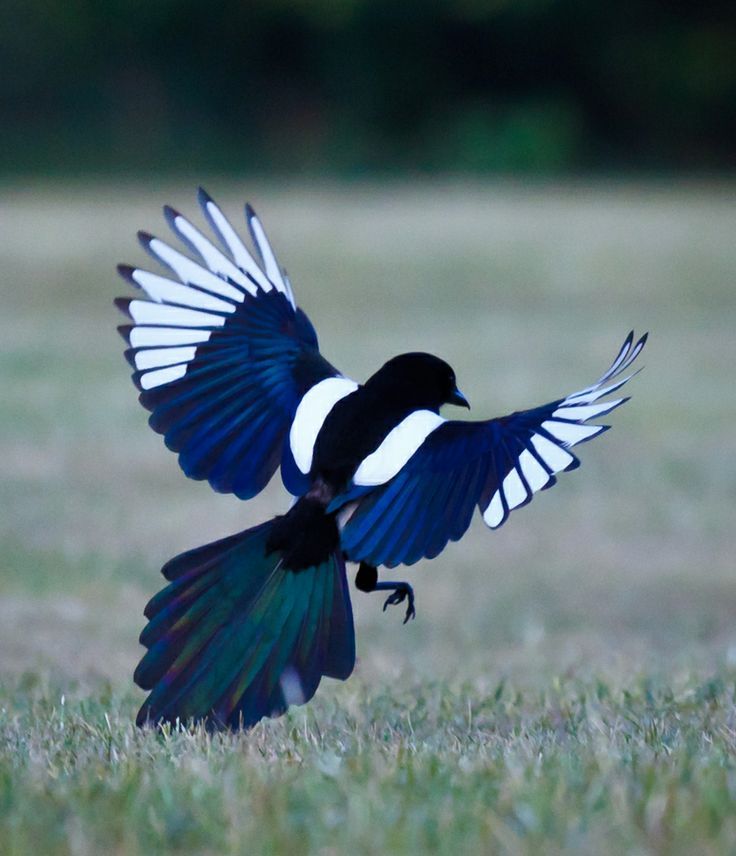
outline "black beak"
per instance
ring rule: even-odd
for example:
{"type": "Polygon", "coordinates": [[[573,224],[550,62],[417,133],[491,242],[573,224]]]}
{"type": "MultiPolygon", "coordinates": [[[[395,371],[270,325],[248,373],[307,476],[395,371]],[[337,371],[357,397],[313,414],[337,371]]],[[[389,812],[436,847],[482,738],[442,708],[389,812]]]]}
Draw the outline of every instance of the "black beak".
{"type": "Polygon", "coordinates": [[[452,404],[470,409],[470,405],[468,401],[461,391],[456,387],[455,388],[448,399],[447,398],[447,403],[452,404]]]}

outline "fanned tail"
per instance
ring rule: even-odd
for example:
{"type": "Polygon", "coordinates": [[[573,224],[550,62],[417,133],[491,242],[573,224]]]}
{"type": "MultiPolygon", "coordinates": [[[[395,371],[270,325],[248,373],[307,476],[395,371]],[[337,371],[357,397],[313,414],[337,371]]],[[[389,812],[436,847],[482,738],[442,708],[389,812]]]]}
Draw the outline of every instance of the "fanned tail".
{"type": "Polygon", "coordinates": [[[136,723],[205,721],[210,728],[248,728],[265,716],[279,716],[291,704],[303,704],[313,696],[323,675],[344,680],[351,674],[355,659],[354,627],[344,562],[338,550],[320,564],[296,572],[283,568],[280,551],[267,554],[266,543],[274,525],[272,521],[185,553],[167,562],[161,573],[172,582],[151,599],[144,612],[149,621],[139,640],[148,650],[135,671],[135,682],[150,693],[139,712],[136,723]]]}

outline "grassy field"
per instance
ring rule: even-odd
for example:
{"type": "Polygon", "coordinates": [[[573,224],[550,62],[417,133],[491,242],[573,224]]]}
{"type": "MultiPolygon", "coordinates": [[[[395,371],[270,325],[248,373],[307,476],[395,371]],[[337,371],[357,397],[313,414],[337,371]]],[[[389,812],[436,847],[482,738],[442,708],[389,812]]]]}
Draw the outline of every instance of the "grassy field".
{"type": "Polygon", "coordinates": [[[286,507],[279,483],[247,505],[186,480],[136,404],[111,299],[127,290],[112,267],[118,261],[143,262],[134,231],[165,232],[160,203],[195,212],[189,187],[4,187],[0,200],[0,846],[2,854],[199,853],[727,853],[736,851],[736,393],[736,193],[732,187],[428,185],[275,188],[214,181],[207,188],[236,219],[245,193],[256,204],[331,362],[359,380],[398,350],[431,349],[451,362],[478,418],[535,405],[584,386],[601,374],[630,328],[652,330],[645,371],[631,385],[632,402],[610,417],[615,429],[581,450],[582,466],[492,534],[478,520],[462,542],[406,572],[417,593],[418,619],[404,628],[400,611],[381,613],[381,597],[354,594],[359,660],[349,683],[324,682],[314,702],[242,735],[138,732],[130,723],[143,696],[132,684],[144,603],[160,585],[159,566],[174,553],[261,521],[286,507]]]}

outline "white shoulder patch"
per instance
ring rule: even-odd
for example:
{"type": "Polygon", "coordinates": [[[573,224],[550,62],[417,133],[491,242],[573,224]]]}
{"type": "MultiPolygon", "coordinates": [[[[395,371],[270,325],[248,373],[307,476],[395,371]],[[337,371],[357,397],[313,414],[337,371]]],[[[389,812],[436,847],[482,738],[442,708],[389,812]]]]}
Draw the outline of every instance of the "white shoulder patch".
{"type": "Polygon", "coordinates": [[[289,440],[291,451],[297,466],[302,473],[308,474],[311,469],[314,447],[319,432],[327,416],[338,401],[356,390],[359,386],[355,382],[343,377],[330,377],[316,384],[303,396],[297,408],[290,430],[289,440]]]}
{"type": "Polygon", "coordinates": [[[362,461],[353,478],[354,484],[367,486],[384,484],[396,475],[415,453],[430,434],[446,421],[436,413],[428,410],[419,410],[413,412],[389,432],[377,449],[362,461]]]}

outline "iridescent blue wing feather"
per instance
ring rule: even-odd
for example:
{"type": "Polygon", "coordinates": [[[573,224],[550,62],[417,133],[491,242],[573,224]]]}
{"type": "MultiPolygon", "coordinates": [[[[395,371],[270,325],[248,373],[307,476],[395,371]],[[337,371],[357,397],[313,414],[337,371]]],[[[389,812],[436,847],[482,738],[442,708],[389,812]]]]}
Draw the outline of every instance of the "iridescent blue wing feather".
{"type": "MultiPolygon", "coordinates": [[[[169,207],[164,210],[171,229],[197,258],[193,259],[145,232],[138,235],[145,249],[172,273],[174,278],[125,265],[118,267],[123,278],[146,293],[148,299],[118,299],[117,304],[134,322],[119,329],[129,345],[126,356],[133,367],[142,405],[150,411],[150,426],[164,437],[167,446],[179,454],[180,466],[193,479],[207,479],[216,491],[234,493],[245,500],[257,494],[269,481],[288,449],[287,433],[301,398],[316,382],[340,374],[320,355],[316,333],[305,313],[296,307],[288,278],[279,267],[258,218],[249,206],[246,210],[248,225],[262,263],[258,264],[215,203],[201,190],[199,204],[223,248],[218,247],[181,215],[169,207]]],[[[286,485],[296,493],[302,492],[304,484],[297,471],[286,485]]]]}
{"type": "Polygon", "coordinates": [[[436,426],[393,478],[378,486],[354,484],[331,504],[333,510],[340,509],[341,545],[349,559],[391,567],[437,556],[449,541],[459,540],[470,524],[474,508],[477,504],[488,527],[497,528],[505,522],[511,511],[528,503],[536,492],[554,485],[557,473],[579,467],[579,460],[569,449],[602,433],[609,427],[586,424],[589,419],[603,416],[628,400],[624,398],[598,403],[600,399],[622,387],[633,375],[620,378],[640,353],[646,341],[646,335],[635,344],[630,333],[609,370],[592,386],[541,407],[482,422],[448,421],[436,426]]]}

